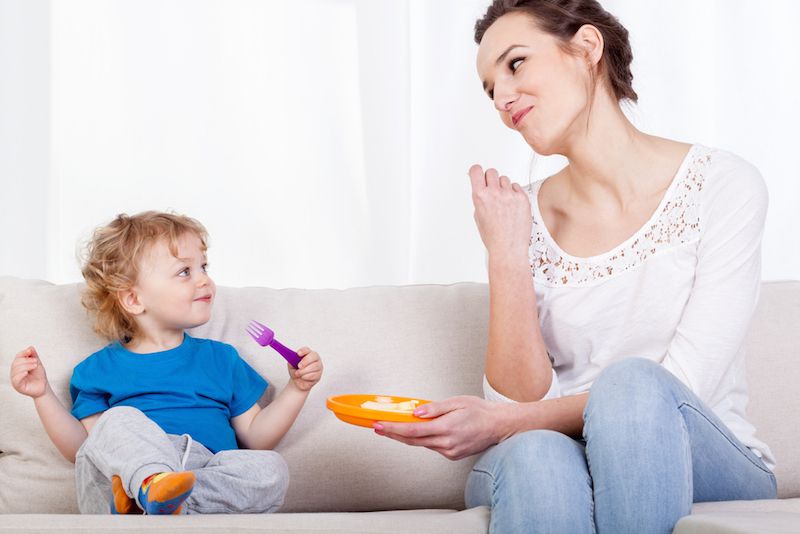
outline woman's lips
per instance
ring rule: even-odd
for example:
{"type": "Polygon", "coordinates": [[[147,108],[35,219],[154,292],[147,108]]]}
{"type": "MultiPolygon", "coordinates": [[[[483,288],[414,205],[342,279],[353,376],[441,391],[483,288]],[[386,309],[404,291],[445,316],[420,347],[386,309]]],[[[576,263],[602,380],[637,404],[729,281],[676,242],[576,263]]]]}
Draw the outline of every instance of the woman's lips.
{"type": "Polygon", "coordinates": [[[529,111],[533,109],[533,105],[529,107],[524,109],[518,112],[512,116],[512,121],[514,126],[516,127],[523,118],[527,115],[529,111]]]}

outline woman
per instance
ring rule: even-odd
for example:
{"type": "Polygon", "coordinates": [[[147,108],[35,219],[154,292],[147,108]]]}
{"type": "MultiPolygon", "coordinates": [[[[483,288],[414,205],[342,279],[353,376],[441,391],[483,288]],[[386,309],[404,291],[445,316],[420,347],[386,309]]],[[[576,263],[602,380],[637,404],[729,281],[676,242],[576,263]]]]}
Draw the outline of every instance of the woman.
{"type": "Polygon", "coordinates": [[[465,490],[467,506],[490,505],[492,532],[666,532],[699,501],[775,498],[776,486],[771,455],[745,418],[746,392],[742,343],[756,303],[760,281],[760,244],[767,203],[766,188],[757,170],[739,157],[722,151],[651,136],[636,129],[625,117],[619,103],[636,100],[630,69],[632,55],[626,30],[594,0],[496,0],[476,25],[478,74],[504,125],[517,130],[536,153],[565,155],[569,163],[560,172],[524,190],[496,171],[475,165],[469,170],[477,225],[489,256],[490,320],[484,386],[487,400],[460,396],[421,407],[419,415],[438,419],[419,424],[376,423],[376,432],[408,444],[428,447],[454,460],[486,450],[474,467],[465,490]]]}

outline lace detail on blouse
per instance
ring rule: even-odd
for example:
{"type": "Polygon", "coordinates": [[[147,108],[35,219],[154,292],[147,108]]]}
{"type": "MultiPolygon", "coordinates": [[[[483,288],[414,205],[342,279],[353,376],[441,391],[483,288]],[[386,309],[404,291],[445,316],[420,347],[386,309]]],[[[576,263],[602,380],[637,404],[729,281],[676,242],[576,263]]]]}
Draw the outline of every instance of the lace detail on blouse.
{"type": "MultiPolygon", "coordinates": [[[[655,254],[678,245],[695,241],[699,238],[700,226],[699,194],[704,184],[704,173],[711,163],[712,155],[708,150],[698,151],[693,147],[681,171],[682,175],[677,176],[665,195],[655,215],[630,238],[614,249],[601,255],[587,258],[566,257],[545,233],[542,222],[534,215],[529,253],[530,266],[535,280],[553,286],[579,286],[606,279],[637,267],[655,254]]],[[[531,187],[532,204],[536,200],[541,181],[531,187]]]]}

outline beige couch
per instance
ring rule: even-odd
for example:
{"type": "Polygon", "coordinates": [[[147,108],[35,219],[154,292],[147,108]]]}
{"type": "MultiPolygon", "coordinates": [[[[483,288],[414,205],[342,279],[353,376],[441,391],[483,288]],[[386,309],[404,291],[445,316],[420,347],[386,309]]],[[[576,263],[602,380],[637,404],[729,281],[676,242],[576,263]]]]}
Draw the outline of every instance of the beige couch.
{"type": "MultiPolygon", "coordinates": [[[[308,345],[321,352],[326,368],[322,382],[313,390],[305,410],[278,449],[290,464],[291,484],[282,513],[265,516],[114,517],[77,515],[72,465],[61,457],[42,430],[31,400],[11,390],[7,372],[14,353],[32,343],[38,348],[54,389],[66,404],[72,366],[101,346],[79,304],[79,286],[0,277],[0,513],[0,532],[93,532],[122,528],[134,531],[171,527],[187,532],[394,532],[467,533],[488,531],[489,511],[485,508],[464,510],[463,487],[474,458],[453,463],[428,450],[408,447],[338,420],[324,407],[327,396],[348,393],[381,393],[439,399],[458,394],[480,394],[488,309],[486,285],[467,283],[444,286],[374,287],[343,290],[277,290],[262,288],[220,288],[212,322],[191,333],[228,342],[278,389],[287,382],[286,367],[273,351],[258,347],[243,331],[248,320],[257,319],[271,325],[285,345],[308,345]]],[[[777,455],[780,500],[701,504],[676,527],[676,532],[800,532],[800,438],[798,385],[800,381],[800,282],[766,283],[749,341],[751,416],[761,436],[777,455]]]]}

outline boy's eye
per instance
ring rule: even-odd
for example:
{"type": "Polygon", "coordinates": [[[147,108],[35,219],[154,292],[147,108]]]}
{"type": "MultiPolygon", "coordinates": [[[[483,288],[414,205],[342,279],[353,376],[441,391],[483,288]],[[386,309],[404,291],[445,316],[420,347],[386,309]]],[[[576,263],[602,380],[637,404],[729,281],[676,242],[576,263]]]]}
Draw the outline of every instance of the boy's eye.
{"type": "Polygon", "coordinates": [[[207,273],[209,268],[209,266],[207,263],[202,265],[202,271],[205,273],[207,273]]]}
{"type": "Polygon", "coordinates": [[[178,273],[178,276],[184,277],[189,275],[190,271],[189,267],[185,268],[178,273]]]}
{"type": "Polygon", "coordinates": [[[517,58],[510,61],[509,66],[510,69],[514,74],[523,61],[523,58],[517,58]]]}

